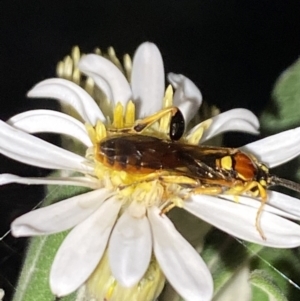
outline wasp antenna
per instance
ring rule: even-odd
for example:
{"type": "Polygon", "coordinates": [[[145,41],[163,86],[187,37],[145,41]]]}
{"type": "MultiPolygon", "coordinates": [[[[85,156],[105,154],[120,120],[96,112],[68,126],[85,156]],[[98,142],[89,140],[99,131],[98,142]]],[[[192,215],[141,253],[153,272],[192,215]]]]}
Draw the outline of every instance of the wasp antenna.
{"type": "Polygon", "coordinates": [[[276,176],[272,176],[270,186],[282,186],[300,193],[300,184],[289,180],[280,178],[276,176]]]}

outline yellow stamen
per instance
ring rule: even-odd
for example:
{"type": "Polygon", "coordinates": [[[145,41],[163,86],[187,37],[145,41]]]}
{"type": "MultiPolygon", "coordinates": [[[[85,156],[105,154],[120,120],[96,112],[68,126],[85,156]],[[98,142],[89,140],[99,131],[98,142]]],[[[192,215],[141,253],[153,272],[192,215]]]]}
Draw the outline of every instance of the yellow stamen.
{"type": "Polygon", "coordinates": [[[106,128],[104,124],[100,121],[97,121],[96,128],[95,126],[96,139],[96,143],[98,143],[107,136],[106,128]]]}
{"type": "MultiPolygon", "coordinates": [[[[173,89],[171,85],[169,85],[166,90],[165,93],[165,95],[163,101],[163,108],[167,108],[172,106],[173,104],[173,89]]],[[[160,119],[159,128],[159,132],[167,133],[169,132],[169,128],[171,116],[171,113],[164,116],[160,119]]]]}
{"type": "Polygon", "coordinates": [[[211,120],[213,119],[209,119],[199,124],[196,130],[194,130],[194,132],[190,134],[186,137],[186,141],[191,144],[198,145],[200,140],[203,135],[204,131],[206,131],[211,125],[213,121],[211,120]]]}
{"type": "Polygon", "coordinates": [[[88,77],[85,82],[84,87],[85,90],[91,95],[93,95],[94,91],[95,84],[93,79],[90,77],[88,77]]]}
{"type": "Polygon", "coordinates": [[[79,69],[77,68],[75,68],[72,75],[72,81],[78,85],[80,85],[81,73],[79,69]]]}
{"type": "Polygon", "coordinates": [[[123,72],[123,68],[122,65],[116,55],[115,51],[113,47],[109,47],[107,51],[108,57],[108,59],[116,65],[121,72],[123,72]]]}
{"type": "Polygon", "coordinates": [[[81,53],[80,55],[80,50],[78,46],[74,46],[71,51],[71,56],[73,60],[75,66],[76,65],[77,65],[80,59],[81,53]]]}
{"type": "Polygon", "coordinates": [[[132,61],[130,56],[127,54],[125,54],[123,58],[123,62],[125,73],[126,76],[129,83],[131,82],[132,65],[132,61]]]}
{"type": "Polygon", "coordinates": [[[168,107],[173,106],[173,89],[171,85],[168,85],[167,90],[166,88],[165,95],[163,101],[163,108],[167,108],[168,107]]]}
{"type": "Polygon", "coordinates": [[[135,104],[130,100],[127,105],[126,107],[125,120],[125,126],[127,127],[132,127],[135,121],[135,104]]]}
{"type": "Polygon", "coordinates": [[[191,144],[197,145],[198,144],[200,140],[203,135],[204,131],[204,128],[203,127],[199,127],[197,130],[190,135],[186,137],[187,142],[191,144]]]}
{"type": "Polygon", "coordinates": [[[61,61],[59,61],[56,68],[56,72],[57,76],[63,78],[64,76],[63,72],[64,68],[64,63],[61,61]]]}
{"type": "Polygon", "coordinates": [[[95,128],[90,124],[85,124],[85,127],[87,131],[88,135],[90,138],[93,144],[96,144],[97,143],[96,134],[95,128]]]}
{"type": "Polygon", "coordinates": [[[73,62],[71,57],[70,56],[66,56],[64,60],[64,68],[63,72],[64,76],[66,79],[70,79],[72,78],[73,66],[73,62]]]}
{"type": "Polygon", "coordinates": [[[122,104],[119,101],[116,106],[115,106],[113,118],[113,126],[117,129],[122,129],[124,126],[123,114],[124,112],[122,104]]]}
{"type": "Polygon", "coordinates": [[[103,55],[101,49],[98,47],[94,49],[94,53],[101,56],[103,55]]]}

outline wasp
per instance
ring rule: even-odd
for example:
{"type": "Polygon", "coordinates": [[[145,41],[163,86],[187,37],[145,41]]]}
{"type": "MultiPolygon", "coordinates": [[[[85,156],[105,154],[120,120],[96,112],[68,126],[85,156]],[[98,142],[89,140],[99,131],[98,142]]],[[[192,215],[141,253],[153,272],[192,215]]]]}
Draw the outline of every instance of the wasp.
{"type": "Polygon", "coordinates": [[[267,166],[257,160],[255,156],[244,152],[236,148],[217,147],[204,145],[193,145],[179,141],[184,131],[184,119],[178,108],[172,107],[155,114],[140,121],[130,129],[126,129],[121,133],[117,133],[102,140],[97,147],[96,159],[113,170],[122,170],[130,173],[142,175],[153,175],[163,181],[173,181],[177,184],[190,187],[193,193],[212,194],[216,195],[223,194],[241,195],[248,194],[261,200],[261,205],[256,216],[256,227],[262,238],[265,239],[263,232],[259,225],[259,218],[267,199],[267,189],[272,186],[277,185],[283,186],[300,192],[300,185],[288,180],[282,179],[270,174],[267,166]],[[170,139],[163,139],[142,134],[144,129],[167,113],[171,113],[170,130],[170,139]]]}

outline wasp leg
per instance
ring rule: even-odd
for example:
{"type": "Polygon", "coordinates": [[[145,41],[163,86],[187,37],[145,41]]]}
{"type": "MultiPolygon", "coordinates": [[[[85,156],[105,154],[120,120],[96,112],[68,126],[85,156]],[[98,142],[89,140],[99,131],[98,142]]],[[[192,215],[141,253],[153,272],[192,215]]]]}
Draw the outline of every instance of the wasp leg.
{"type": "Polygon", "coordinates": [[[170,107],[168,108],[162,109],[162,110],[152,115],[141,120],[137,121],[136,125],[133,126],[133,131],[138,133],[143,131],[146,128],[163,117],[170,113],[172,117],[178,110],[178,108],[176,107],[170,107]]]}
{"type": "Polygon", "coordinates": [[[247,182],[243,185],[244,184],[239,184],[234,186],[226,191],[225,193],[228,194],[236,195],[240,195],[244,193],[252,193],[250,194],[254,197],[261,197],[262,199],[266,199],[267,197],[266,189],[258,182],[256,181],[250,181],[252,182],[247,182]],[[251,190],[256,189],[253,191],[251,190]]]}
{"type": "MultiPolygon", "coordinates": [[[[189,187],[195,187],[199,186],[199,181],[195,179],[186,176],[166,175],[161,175],[159,178],[160,181],[167,184],[171,184],[173,183],[179,185],[186,185],[189,187]]],[[[174,197],[167,201],[162,205],[160,215],[165,214],[175,207],[182,207],[182,199],[184,198],[188,198],[190,194],[189,192],[185,197],[177,197],[179,198],[174,197]]]]}
{"type": "Polygon", "coordinates": [[[167,201],[162,207],[160,213],[160,215],[165,214],[175,207],[176,207],[176,204],[175,203],[171,201],[167,201]]]}
{"type": "Polygon", "coordinates": [[[138,177],[137,179],[129,184],[125,185],[120,185],[119,188],[121,190],[131,186],[136,185],[143,182],[148,182],[160,179],[161,175],[165,173],[164,171],[158,171],[156,172],[155,172],[138,177]]]}
{"type": "Polygon", "coordinates": [[[252,181],[243,186],[241,185],[236,186],[226,191],[226,194],[240,195],[246,192],[251,192],[253,197],[254,196],[259,196],[261,199],[261,204],[257,212],[255,224],[256,228],[263,240],[267,240],[260,225],[260,219],[263,209],[264,206],[267,200],[267,194],[266,190],[259,182],[253,181],[252,181]],[[254,191],[250,191],[254,189],[256,190],[254,191]]]}
{"type": "Polygon", "coordinates": [[[199,181],[193,178],[187,177],[187,176],[169,175],[162,175],[158,178],[162,181],[166,183],[172,183],[180,185],[186,185],[190,186],[195,187],[199,186],[199,181]]]}
{"type": "Polygon", "coordinates": [[[260,206],[256,215],[256,223],[255,223],[257,231],[258,231],[263,240],[266,240],[266,238],[261,227],[260,222],[260,218],[263,211],[263,208],[266,202],[267,201],[262,199],[260,206]]]}
{"type": "MultiPolygon", "coordinates": [[[[194,194],[200,194],[217,195],[222,193],[223,191],[222,187],[214,186],[216,187],[198,187],[194,189],[183,198],[186,199],[191,195],[194,194]]],[[[161,210],[160,215],[164,214],[168,212],[175,207],[181,207],[183,206],[179,204],[182,202],[175,202],[177,201],[173,199],[168,201],[162,206],[161,210]]],[[[186,183],[181,183],[175,182],[177,184],[188,184],[185,182],[186,183]]]]}
{"type": "Polygon", "coordinates": [[[165,214],[175,207],[182,208],[183,208],[184,202],[185,199],[188,198],[189,195],[187,195],[182,197],[174,196],[173,196],[167,200],[160,206],[161,210],[160,215],[165,214]]]}
{"type": "Polygon", "coordinates": [[[219,186],[212,186],[208,187],[202,186],[204,187],[199,187],[195,188],[192,192],[194,194],[201,194],[214,195],[218,195],[223,193],[223,188],[219,186]]]}
{"type": "Polygon", "coordinates": [[[266,237],[265,237],[262,229],[260,223],[260,218],[263,211],[264,206],[266,203],[267,199],[267,195],[266,190],[261,184],[257,183],[258,184],[257,187],[259,191],[260,197],[261,195],[261,203],[256,216],[256,228],[263,240],[266,240],[266,237]]]}

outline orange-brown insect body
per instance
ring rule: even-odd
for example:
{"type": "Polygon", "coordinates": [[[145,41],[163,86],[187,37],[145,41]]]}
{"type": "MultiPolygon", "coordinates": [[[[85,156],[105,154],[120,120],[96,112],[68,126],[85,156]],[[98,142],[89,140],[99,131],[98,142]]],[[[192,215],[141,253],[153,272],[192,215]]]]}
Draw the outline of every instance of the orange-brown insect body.
{"type": "MultiPolygon", "coordinates": [[[[264,205],[267,200],[267,187],[279,185],[300,192],[300,185],[289,180],[279,178],[270,174],[267,166],[259,162],[253,155],[245,153],[235,148],[230,148],[206,146],[201,146],[178,142],[184,132],[184,117],[177,107],[169,107],[139,121],[131,128],[119,130],[121,134],[108,137],[96,145],[95,156],[97,161],[114,170],[121,170],[140,176],[141,181],[146,181],[158,179],[163,183],[172,183],[191,188],[191,193],[200,194],[212,194],[216,195],[225,194],[237,195],[248,194],[252,197],[260,198],[261,202],[256,218],[256,227],[262,238],[266,239],[260,226],[259,221],[264,205]],[[169,140],[165,140],[150,136],[139,134],[149,126],[163,117],[171,113],[169,140]]],[[[177,204],[167,202],[161,212],[166,213],[177,204]]],[[[135,178],[133,184],[137,183],[135,178]]]]}
{"type": "Polygon", "coordinates": [[[259,182],[268,178],[267,168],[264,168],[251,157],[237,149],[231,148],[192,145],[168,140],[164,140],[154,137],[136,134],[127,135],[123,135],[108,137],[99,143],[96,158],[107,166],[117,170],[123,170],[127,172],[140,174],[152,172],[167,171],[174,175],[181,175],[197,179],[201,185],[217,185],[227,187],[231,187],[235,185],[254,181],[259,182]]]}

